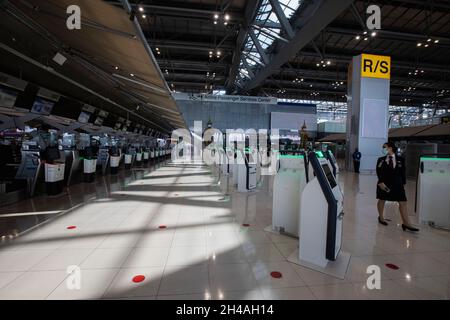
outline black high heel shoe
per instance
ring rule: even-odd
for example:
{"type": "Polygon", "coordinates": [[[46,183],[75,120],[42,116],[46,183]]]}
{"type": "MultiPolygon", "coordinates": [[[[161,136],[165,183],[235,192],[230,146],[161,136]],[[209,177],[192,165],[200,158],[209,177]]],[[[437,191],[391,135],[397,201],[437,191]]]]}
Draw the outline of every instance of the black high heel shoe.
{"type": "Polygon", "coordinates": [[[382,218],[378,217],[378,220],[379,224],[386,226],[388,226],[388,223],[385,221],[380,219],[382,218]]]}
{"type": "Polygon", "coordinates": [[[419,230],[419,229],[409,226],[402,224],[402,227],[403,231],[407,231],[406,230],[414,232],[418,232],[419,230]]]}

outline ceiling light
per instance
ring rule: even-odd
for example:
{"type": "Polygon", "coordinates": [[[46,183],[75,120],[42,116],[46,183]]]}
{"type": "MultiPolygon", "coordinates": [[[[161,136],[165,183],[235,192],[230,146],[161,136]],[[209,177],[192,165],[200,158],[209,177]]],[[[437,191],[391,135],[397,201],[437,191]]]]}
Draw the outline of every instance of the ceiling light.
{"type": "Polygon", "coordinates": [[[139,7],[139,11],[142,12],[144,11],[143,7],[139,7]]]}
{"type": "Polygon", "coordinates": [[[361,37],[358,35],[357,37],[356,35],[356,40],[360,40],[361,37]]]}
{"type": "Polygon", "coordinates": [[[363,34],[366,35],[367,33],[367,31],[364,31],[363,34]]]}
{"type": "Polygon", "coordinates": [[[209,51],[209,54],[212,55],[214,53],[211,51],[209,51]]]}
{"type": "Polygon", "coordinates": [[[218,14],[214,14],[214,19],[218,19],[219,17],[219,15],[218,14]]]}
{"type": "Polygon", "coordinates": [[[327,61],[327,65],[331,65],[331,61],[327,61]]]}
{"type": "Polygon", "coordinates": [[[146,19],[146,15],[144,13],[142,16],[143,19],[146,19]]]}
{"type": "Polygon", "coordinates": [[[214,21],[214,24],[217,24],[217,21],[214,21]]]}
{"type": "Polygon", "coordinates": [[[159,48],[158,47],[154,48],[157,50],[155,51],[159,51],[159,48]]]}
{"type": "Polygon", "coordinates": [[[375,37],[377,34],[377,32],[373,31],[371,34],[372,37],[375,37]]]}
{"type": "Polygon", "coordinates": [[[224,17],[224,19],[228,21],[230,17],[227,13],[224,17]]]}
{"type": "Polygon", "coordinates": [[[431,42],[432,40],[430,37],[427,41],[427,42],[431,42]]]}
{"type": "Polygon", "coordinates": [[[129,76],[134,77],[134,74],[132,73],[129,74],[131,75],[129,76]]]}
{"type": "Polygon", "coordinates": [[[420,47],[422,46],[422,43],[418,42],[420,43],[417,43],[417,46],[420,47]]]}
{"type": "Polygon", "coordinates": [[[217,55],[221,56],[219,55],[221,55],[221,51],[217,51],[217,55]]]}
{"type": "Polygon", "coordinates": [[[369,39],[366,37],[365,36],[364,41],[367,41],[369,39]]]}
{"type": "Polygon", "coordinates": [[[425,43],[424,47],[428,47],[430,45],[426,44],[425,43]]]}
{"type": "Polygon", "coordinates": [[[434,43],[439,43],[439,40],[437,38],[435,41],[434,39],[434,43]]]}
{"type": "Polygon", "coordinates": [[[224,25],[227,25],[227,22],[225,20],[224,25]]]}
{"type": "Polygon", "coordinates": [[[315,65],[318,67],[321,65],[318,63],[315,65]]]}
{"type": "Polygon", "coordinates": [[[114,69],[117,70],[120,68],[117,66],[115,66],[114,69]]]}

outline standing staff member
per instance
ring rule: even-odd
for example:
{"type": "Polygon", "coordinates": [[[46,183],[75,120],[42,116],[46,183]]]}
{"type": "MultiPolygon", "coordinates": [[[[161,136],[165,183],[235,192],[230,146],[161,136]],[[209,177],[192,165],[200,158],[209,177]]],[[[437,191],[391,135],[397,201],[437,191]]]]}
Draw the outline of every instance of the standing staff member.
{"type": "Polygon", "coordinates": [[[353,154],[352,155],[353,160],[354,168],[355,173],[359,173],[360,164],[361,156],[362,158],[361,152],[359,152],[358,148],[355,148],[355,150],[353,154]]]}
{"type": "Polygon", "coordinates": [[[383,225],[388,225],[383,216],[385,203],[387,201],[394,201],[399,203],[399,207],[402,220],[402,230],[419,231],[419,229],[412,227],[409,221],[407,209],[407,200],[404,187],[406,183],[406,175],[405,162],[403,158],[395,154],[396,147],[392,142],[388,142],[383,145],[383,153],[385,156],[378,158],[376,170],[378,178],[377,191],[376,193],[378,201],[377,206],[379,215],[378,222],[383,225]]]}

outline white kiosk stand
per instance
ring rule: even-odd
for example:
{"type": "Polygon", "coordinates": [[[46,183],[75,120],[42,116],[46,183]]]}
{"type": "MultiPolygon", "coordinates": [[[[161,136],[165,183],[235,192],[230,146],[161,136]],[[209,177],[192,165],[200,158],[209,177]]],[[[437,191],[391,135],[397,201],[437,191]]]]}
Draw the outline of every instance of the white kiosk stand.
{"type": "Polygon", "coordinates": [[[350,254],[345,252],[340,252],[342,239],[343,215],[343,196],[340,188],[336,181],[326,157],[319,157],[319,152],[310,152],[308,156],[310,166],[312,167],[315,175],[306,186],[301,196],[300,216],[299,227],[299,249],[288,257],[288,261],[334,276],[344,280],[350,258],[350,254]]]}
{"type": "Polygon", "coordinates": [[[257,162],[256,155],[246,148],[243,152],[243,156],[244,164],[237,164],[238,170],[238,192],[247,192],[255,189],[257,185],[257,162]]]}
{"type": "Polygon", "coordinates": [[[279,169],[274,179],[273,190],[272,225],[266,228],[266,231],[289,235],[297,238],[299,234],[299,216],[302,192],[307,184],[306,171],[307,166],[304,153],[296,155],[279,155],[279,169]]]}
{"type": "Polygon", "coordinates": [[[432,226],[437,228],[450,229],[450,155],[436,154],[421,156],[417,181],[417,186],[416,209],[421,223],[427,223],[432,226]]]}

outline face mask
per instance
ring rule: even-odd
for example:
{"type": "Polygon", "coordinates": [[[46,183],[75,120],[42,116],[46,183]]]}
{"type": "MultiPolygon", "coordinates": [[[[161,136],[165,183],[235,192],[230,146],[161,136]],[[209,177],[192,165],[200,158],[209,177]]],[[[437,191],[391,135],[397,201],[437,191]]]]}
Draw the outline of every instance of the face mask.
{"type": "Polygon", "coordinates": [[[382,155],[387,155],[388,153],[388,152],[387,148],[383,148],[382,153],[384,154],[382,155]]]}

